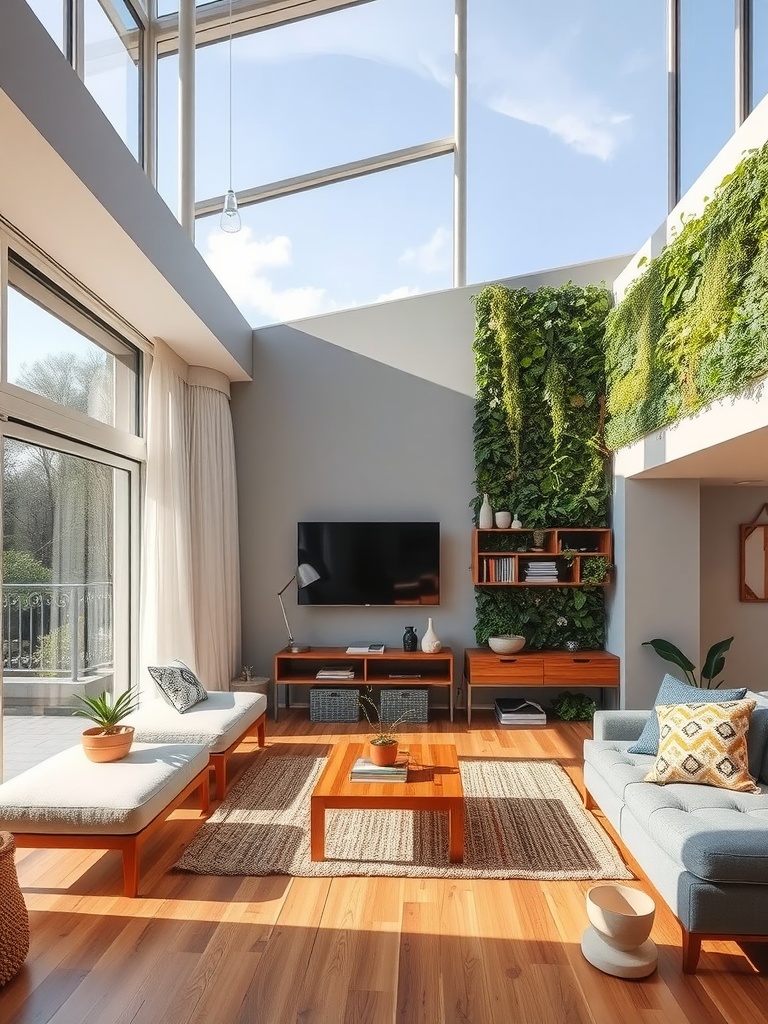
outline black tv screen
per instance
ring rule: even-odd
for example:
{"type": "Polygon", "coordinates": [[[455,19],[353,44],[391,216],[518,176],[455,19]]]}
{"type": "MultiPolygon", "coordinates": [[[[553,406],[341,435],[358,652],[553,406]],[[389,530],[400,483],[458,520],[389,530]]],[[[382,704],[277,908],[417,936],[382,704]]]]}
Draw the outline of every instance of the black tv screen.
{"type": "Polygon", "coordinates": [[[298,524],[298,564],[308,563],[320,574],[320,579],[298,591],[298,603],[304,605],[439,605],[440,559],[440,531],[438,522],[304,522],[298,524]]]}

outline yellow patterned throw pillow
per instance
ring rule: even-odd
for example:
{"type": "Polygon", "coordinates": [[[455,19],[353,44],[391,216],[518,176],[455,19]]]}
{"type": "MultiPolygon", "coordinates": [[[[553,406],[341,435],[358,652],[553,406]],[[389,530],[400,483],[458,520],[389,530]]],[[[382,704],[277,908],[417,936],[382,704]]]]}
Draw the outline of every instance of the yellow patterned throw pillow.
{"type": "Polygon", "coordinates": [[[664,783],[682,782],[703,784],[743,792],[760,792],[749,772],[746,737],[748,732],[751,713],[757,703],[753,699],[715,703],[698,703],[656,706],[660,735],[658,754],[654,767],[644,779],[649,782],[664,783]]]}

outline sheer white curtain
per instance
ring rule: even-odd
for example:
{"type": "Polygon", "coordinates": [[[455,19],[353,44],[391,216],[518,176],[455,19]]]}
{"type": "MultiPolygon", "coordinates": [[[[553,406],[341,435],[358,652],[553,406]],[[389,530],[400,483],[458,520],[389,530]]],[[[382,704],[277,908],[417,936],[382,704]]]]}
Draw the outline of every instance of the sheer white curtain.
{"type": "Polygon", "coordinates": [[[190,486],[195,635],[198,673],[205,686],[211,689],[227,689],[240,670],[241,648],[241,621],[236,469],[228,381],[222,374],[218,383],[209,371],[202,375],[199,368],[191,368],[189,390],[191,421],[190,448],[190,486]],[[216,386],[198,386],[197,382],[203,380],[216,386]]]}
{"type": "Polygon", "coordinates": [[[188,389],[182,375],[187,367],[164,345],[157,340],[149,381],[147,416],[147,460],[142,542],[141,625],[141,689],[154,693],[154,684],[146,671],[146,665],[165,664],[178,657],[194,668],[196,655],[189,478],[190,423],[188,389]]]}

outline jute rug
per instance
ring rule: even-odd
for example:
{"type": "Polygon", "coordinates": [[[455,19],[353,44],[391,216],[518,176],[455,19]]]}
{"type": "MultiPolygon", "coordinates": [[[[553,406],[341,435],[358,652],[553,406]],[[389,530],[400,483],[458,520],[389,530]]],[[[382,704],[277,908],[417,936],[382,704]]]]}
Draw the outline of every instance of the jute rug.
{"type": "Polygon", "coordinates": [[[326,812],[326,861],[310,861],[309,836],[310,795],[325,762],[324,757],[261,755],[194,837],[175,867],[181,871],[215,875],[254,875],[283,874],[295,876],[379,875],[416,877],[513,878],[565,880],[632,878],[609,838],[582,807],[580,797],[564,770],[554,762],[459,758],[465,798],[465,858],[463,864],[449,863],[447,814],[406,811],[330,810],[326,812]]]}

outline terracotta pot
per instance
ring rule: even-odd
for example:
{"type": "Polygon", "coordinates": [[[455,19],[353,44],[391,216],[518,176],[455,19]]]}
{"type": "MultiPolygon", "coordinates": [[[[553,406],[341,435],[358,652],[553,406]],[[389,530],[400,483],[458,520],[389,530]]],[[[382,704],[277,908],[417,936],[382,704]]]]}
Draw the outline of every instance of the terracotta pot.
{"type": "Polygon", "coordinates": [[[379,766],[387,766],[392,765],[396,762],[398,753],[398,745],[396,741],[388,744],[375,744],[371,742],[369,745],[370,749],[370,758],[373,763],[379,766]]]}
{"type": "Polygon", "coordinates": [[[118,726],[115,732],[107,734],[99,727],[93,727],[84,731],[80,737],[85,754],[91,761],[102,763],[120,760],[129,753],[134,738],[134,728],[129,726],[118,726]]]}

